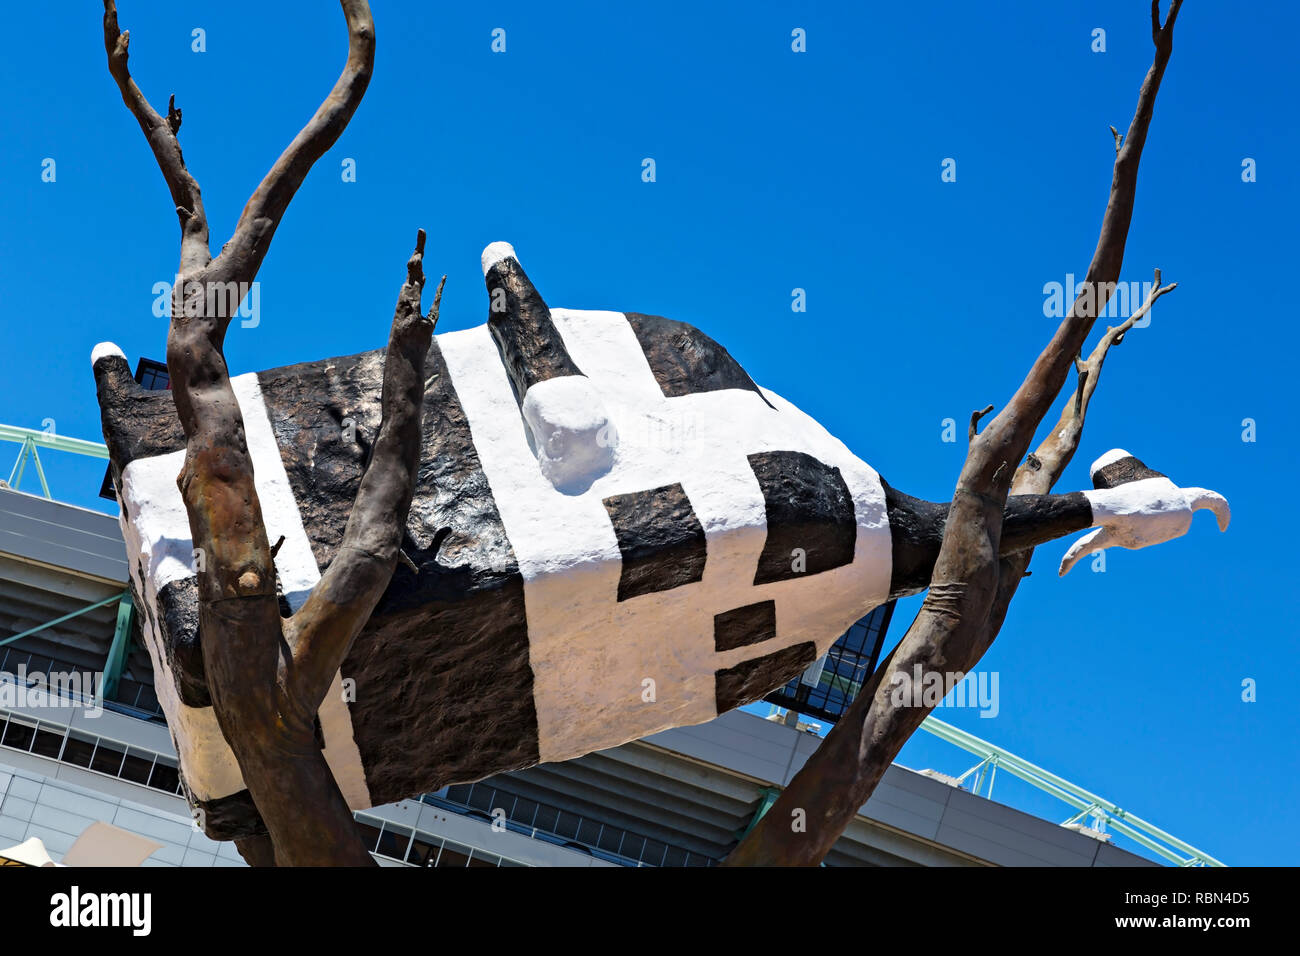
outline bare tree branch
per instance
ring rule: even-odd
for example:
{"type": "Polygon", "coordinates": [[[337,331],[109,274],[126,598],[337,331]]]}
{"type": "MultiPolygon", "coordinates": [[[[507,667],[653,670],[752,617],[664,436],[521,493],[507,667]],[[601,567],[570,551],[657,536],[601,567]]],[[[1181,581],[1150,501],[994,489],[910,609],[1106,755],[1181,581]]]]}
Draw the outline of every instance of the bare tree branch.
{"type": "Polygon", "coordinates": [[[341,0],[349,32],[348,57],[339,79],[315,113],[280,156],[249,199],[231,237],[221,252],[223,280],[250,282],[258,271],[281,219],[312,166],[339,138],[361,101],[372,77],[375,47],[375,28],[367,0],[341,0]]]}
{"type": "Polygon", "coordinates": [[[380,429],[337,554],[299,611],[286,624],[286,638],[292,652],[292,676],[283,683],[305,706],[318,707],[352,643],[383,594],[402,555],[400,547],[418,474],[424,387],[424,363],[438,315],[445,276],[439,284],[429,315],[421,315],[421,297],[425,279],[422,266],[425,234],[421,229],[398,299],[385,358],[380,429]]]}
{"type": "MultiPolygon", "coordinates": [[[[1178,283],[1161,286],[1161,270],[1155,269],[1153,288],[1141,306],[1118,327],[1108,328],[1087,360],[1078,362],[1079,375],[1073,399],[1065,404],[1059,420],[1014,476],[1011,494],[1020,495],[1049,493],[1066,469],[1078,448],[1090,402],[1098,384],[1103,366],[1111,348],[1122,343],[1125,335],[1152,307],[1157,299],[1175,289],[1178,283]]],[[[983,639],[976,646],[976,654],[981,657],[998,635],[1012,599],[1032,560],[1033,548],[1001,558],[999,587],[991,608],[983,639]]]]}
{"type": "Polygon", "coordinates": [[[155,111],[131,77],[128,66],[129,32],[119,31],[115,0],[105,0],[103,22],[105,44],[110,72],[116,82],[125,104],[137,121],[148,142],[169,189],[182,231],[181,254],[179,272],[185,274],[204,267],[211,261],[208,225],[198,184],[185,165],[177,137],[181,122],[181,111],[175,108],[174,96],[169,99],[168,116],[164,119],[155,111]]]}
{"type": "MultiPolygon", "coordinates": [[[[1088,270],[1083,291],[1009,403],[980,434],[973,436],[954,494],[929,591],[912,626],[780,797],[725,861],[728,865],[817,865],[860,809],[898,752],[932,708],[896,704],[892,691],[898,674],[969,672],[992,641],[990,626],[1023,575],[1024,565],[1015,565],[1024,555],[998,560],[1005,503],[1015,475],[1007,465],[1023,458],[1039,424],[1056,398],[1119,274],[1134,202],[1138,166],[1160,83],[1172,49],[1173,27],[1181,0],[1173,0],[1166,24],[1160,27],[1158,3],[1153,3],[1155,56],[1140,91],[1136,113],[1116,157],[1109,199],[1097,247],[1088,270]],[[795,830],[789,821],[802,810],[807,832],[795,830]]],[[[1035,476],[1045,471],[1037,455],[1029,469],[1035,476]]]]}
{"type": "Polygon", "coordinates": [[[994,404],[990,403],[984,409],[972,411],[968,429],[968,442],[973,442],[977,435],[977,429],[979,421],[986,416],[991,413],[994,408],[994,404]]]}

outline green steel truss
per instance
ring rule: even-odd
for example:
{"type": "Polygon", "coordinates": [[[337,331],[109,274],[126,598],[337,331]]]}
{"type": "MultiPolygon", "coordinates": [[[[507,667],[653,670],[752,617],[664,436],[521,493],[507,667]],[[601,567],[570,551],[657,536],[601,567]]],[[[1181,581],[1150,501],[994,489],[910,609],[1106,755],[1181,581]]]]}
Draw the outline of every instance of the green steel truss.
{"type": "Polygon", "coordinates": [[[45,498],[52,499],[44,469],[38,452],[39,448],[72,453],[106,460],[109,456],[107,447],[101,443],[66,437],[48,432],[0,424],[0,441],[16,442],[21,446],[18,457],[9,475],[7,486],[20,491],[28,460],[32,461],[45,498]]]}
{"type": "Polygon", "coordinates": [[[1076,811],[1063,825],[1079,823],[1089,816],[1094,820],[1093,829],[1102,832],[1107,825],[1155,854],[1180,866],[1226,866],[1222,862],[1164,831],[1119,806],[984,740],[930,716],[922,724],[920,729],[980,757],[980,762],[959,777],[958,782],[963,782],[973,773],[979,772],[971,792],[978,794],[983,787],[985,796],[991,798],[994,776],[999,768],[1066,803],[1076,811]]]}

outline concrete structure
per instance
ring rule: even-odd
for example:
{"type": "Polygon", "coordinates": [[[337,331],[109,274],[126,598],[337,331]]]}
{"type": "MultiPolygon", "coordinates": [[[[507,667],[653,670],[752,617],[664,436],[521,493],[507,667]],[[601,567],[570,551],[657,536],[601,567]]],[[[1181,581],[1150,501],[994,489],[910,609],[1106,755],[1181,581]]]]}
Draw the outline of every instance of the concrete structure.
{"type": "MultiPolygon", "coordinates": [[[[122,618],[114,598],[126,588],[126,557],[115,517],[0,488],[0,682],[0,794],[0,846],[39,836],[57,859],[89,823],[100,819],[165,843],[146,865],[242,865],[231,844],[209,841],[192,821],[180,790],[172,741],[149,690],[152,676],[147,655],[137,648],[120,656],[119,689],[100,714],[65,689],[44,696],[16,683],[19,673],[49,671],[103,672],[110,662],[122,618]],[[103,600],[109,603],[12,641],[13,637],[103,600]]],[[[395,865],[696,866],[717,863],[818,745],[816,736],[776,721],[734,710],[706,724],[676,728],[625,745],[560,763],[546,764],[356,814],[359,826],[381,862],[395,865]]],[[[1153,865],[1149,861],[1088,835],[974,795],[937,778],[894,766],[828,857],[826,865],[1153,865]]]]}

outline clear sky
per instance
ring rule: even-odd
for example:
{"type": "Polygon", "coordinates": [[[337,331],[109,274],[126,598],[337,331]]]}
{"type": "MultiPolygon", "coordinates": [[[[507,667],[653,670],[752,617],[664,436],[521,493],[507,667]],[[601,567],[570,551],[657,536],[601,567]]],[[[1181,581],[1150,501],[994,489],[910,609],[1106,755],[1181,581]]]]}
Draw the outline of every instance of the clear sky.
{"type": "MultiPolygon", "coordinates": [[[[226,353],[234,374],[381,346],[417,227],[428,229],[427,270],[449,273],[440,329],[476,326],[487,316],[478,255],[489,240],[508,240],[551,305],[656,313],[694,323],[725,344],[757,380],[811,413],[902,491],[947,501],[964,455],[964,421],[972,408],[1006,401],[1057,323],[1044,315],[1044,285],[1082,275],[1095,245],[1114,155],[1108,124],[1126,128],[1153,49],[1144,2],[870,3],[373,3],[379,43],[374,81],[350,128],[306,180],[262,268],[258,327],[231,330],[226,353]],[[807,52],[791,51],[793,29],[805,29],[807,52]],[[956,160],[956,182],[940,181],[944,159],[956,160]],[[792,312],[792,290],[805,289],[807,311],[792,312]],[[946,418],[957,420],[957,443],[942,441],[946,418]],[[505,53],[490,50],[496,27],[506,30],[505,53]],[[656,182],[642,181],[643,159],[655,160],[656,182]],[[1105,29],[1105,52],[1092,52],[1094,28],[1105,29]]],[[[1078,457],[1056,490],[1088,488],[1088,463],[1121,446],[1180,483],[1226,494],[1235,516],[1226,536],[1203,513],[1185,538],[1141,552],[1109,551],[1104,574],[1083,563],[1065,580],[1054,574],[1067,542],[1043,546],[982,669],[999,673],[999,715],[947,708],[939,716],[1101,794],[1231,864],[1300,863],[1300,780],[1295,711],[1286,701],[1295,652],[1297,422],[1293,275],[1297,210],[1294,40],[1300,21],[1293,4],[1227,4],[1188,0],[1145,153],[1122,279],[1144,283],[1156,265],[1179,287],[1108,361],[1078,457]],[[1242,182],[1244,159],[1255,159],[1258,181],[1242,182]],[[1256,702],[1242,701],[1244,680],[1256,681],[1256,702]]],[[[165,319],[153,316],[154,284],[171,278],[177,258],[177,223],[158,170],[106,71],[98,4],[17,4],[6,10],[5,107],[0,116],[0,421],[91,439],[101,436],[88,355],[96,342],[112,339],[130,356],[164,357],[165,319]]],[[[121,0],[134,75],[157,108],[176,92],[186,159],[202,186],[216,248],[227,238],[250,191],[334,82],[346,54],[342,15],[329,4],[121,0]]],[[[102,465],[47,455],[57,497],[96,507],[102,465]]],[[[918,738],[899,759],[956,773],[975,760],[918,738]]],[[[895,615],[895,640],[915,613],[914,600],[895,615]]],[[[16,446],[2,446],[5,477],[16,446]]]]}

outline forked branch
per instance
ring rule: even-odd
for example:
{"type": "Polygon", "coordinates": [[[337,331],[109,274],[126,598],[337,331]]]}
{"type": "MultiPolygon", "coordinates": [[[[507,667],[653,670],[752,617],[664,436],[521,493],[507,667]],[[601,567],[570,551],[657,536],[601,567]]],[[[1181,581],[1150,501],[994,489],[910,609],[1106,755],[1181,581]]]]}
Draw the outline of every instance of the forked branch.
{"type": "Polygon", "coordinates": [[[407,264],[407,278],[399,294],[385,359],[382,393],[382,417],[379,431],[337,554],[301,609],[286,624],[286,637],[291,648],[293,673],[286,686],[307,707],[318,706],[352,643],[383,594],[402,555],[400,548],[410,504],[418,478],[424,386],[424,363],[438,315],[445,276],[439,284],[429,314],[421,315],[421,298],[425,279],[422,266],[425,232],[419,230],[415,251],[407,264]]]}
{"type": "MultiPolygon", "coordinates": [[[[128,65],[129,32],[120,31],[115,0],[104,0],[104,35],[109,68],[124,101],[144,133],[170,191],[182,230],[181,274],[188,276],[211,265],[211,273],[205,277],[212,282],[251,283],[255,278],[282,217],[313,164],[337,141],[363,98],[373,71],[376,32],[367,0],[341,0],[349,35],[349,54],[342,72],[328,96],[270,169],[248,201],[232,235],[215,262],[210,253],[208,225],[197,181],[186,168],[177,137],[182,115],[171,98],[166,118],[152,107],[131,76],[128,65]]],[[[217,315],[214,330],[218,344],[230,320],[230,315],[217,315]]]]}
{"type": "Polygon", "coordinates": [[[239,282],[253,281],[281,219],[312,166],[339,138],[361,101],[372,77],[375,49],[375,28],[367,0],[341,0],[349,35],[348,57],[342,72],[331,91],[314,114],[276,161],[247,202],[231,238],[222,251],[221,258],[225,261],[222,278],[239,282]]]}
{"type": "MultiPolygon", "coordinates": [[[[1122,343],[1126,334],[1148,313],[1157,299],[1175,289],[1178,283],[1162,286],[1160,269],[1156,269],[1154,286],[1141,306],[1123,323],[1106,331],[1086,361],[1078,361],[1079,373],[1074,396],[1064,405],[1059,421],[1015,473],[1011,493],[1016,495],[1049,494],[1072,459],[1080,443],[1088,409],[1106,359],[1111,348],[1122,343]]],[[[985,631],[974,652],[981,657],[996,638],[1004,621],[1010,603],[1033,558],[1033,548],[1004,557],[1000,563],[999,587],[990,610],[985,631]]]]}

